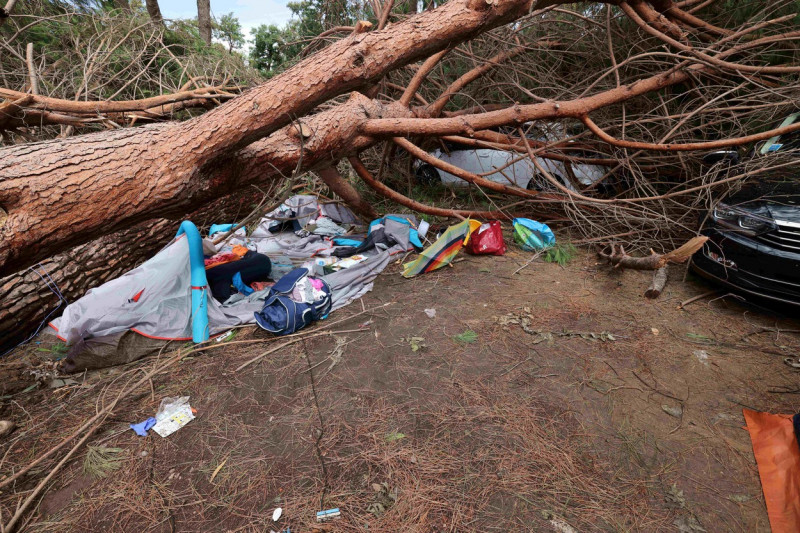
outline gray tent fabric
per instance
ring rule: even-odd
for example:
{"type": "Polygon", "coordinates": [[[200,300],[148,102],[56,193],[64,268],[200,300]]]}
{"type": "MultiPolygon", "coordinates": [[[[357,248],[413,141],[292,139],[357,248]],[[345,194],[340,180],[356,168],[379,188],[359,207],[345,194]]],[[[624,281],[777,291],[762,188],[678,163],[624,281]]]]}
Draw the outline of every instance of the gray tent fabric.
{"type": "MultiPolygon", "coordinates": [[[[84,338],[103,337],[130,330],[148,337],[164,340],[191,340],[191,280],[188,242],[182,237],[177,239],[143,264],[121,276],[87,292],[84,297],[66,307],[62,316],[50,324],[69,347],[84,338]]],[[[255,303],[247,308],[225,309],[209,294],[208,303],[209,327],[211,334],[251,321],[255,303]]]]}
{"type": "Polygon", "coordinates": [[[397,251],[404,251],[396,247],[389,250],[385,250],[370,258],[349,268],[323,276],[323,278],[328,284],[332,292],[332,312],[361,297],[373,289],[373,280],[383,271],[390,261],[393,253],[397,251]]]}
{"type": "MultiPolygon", "coordinates": [[[[64,368],[69,372],[129,362],[158,350],[170,341],[191,341],[191,271],[187,238],[181,237],[174,240],[146,262],[121,276],[89,291],[81,298],[66,307],[62,316],[49,324],[70,349],[64,368]]],[[[339,309],[372,290],[374,279],[386,268],[394,254],[410,248],[408,225],[387,219],[381,229],[393,245],[381,244],[365,253],[367,260],[323,277],[332,290],[333,310],[339,309]]],[[[229,243],[241,244],[259,253],[286,256],[298,267],[315,257],[328,257],[335,248],[331,242],[317,235],[299,237],[290,231],[272,235],[268,227],[273,221],[269,215],[261,220],[256,230],[248,237],[233,237],[229,243]]],[[[254,323],[254,313],[261,310],[268,290],[263,290],[221,304],[209,294],[208,303],[209,332],[212,336],[236,326],[254,323]]],[[[287,207],[310,221],[321,213],[340,223],[347,224],[356,219],[348,209],[332,204],[320,206],[314,196],[300,195],[287,200],[287,207]]]]}

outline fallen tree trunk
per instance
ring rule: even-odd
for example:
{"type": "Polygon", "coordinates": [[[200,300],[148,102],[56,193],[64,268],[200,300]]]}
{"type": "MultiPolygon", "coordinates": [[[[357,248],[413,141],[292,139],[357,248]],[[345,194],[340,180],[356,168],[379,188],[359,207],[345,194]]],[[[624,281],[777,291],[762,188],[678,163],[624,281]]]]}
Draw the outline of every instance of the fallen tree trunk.
{"type": "MultiPolygon", "coordinates": [[[[0,151],[0,208],[8,214],[0,233],[0,275],[9,274],[60,251],[106,233],[121,230],[143,220],[181,211],[185,212],[231,190],[237,183],[229,177],[235,152],[289,124],[296,117],[303,116],[327,100],[380,79],[390,71],[528,14],[532,0],[507,0],[490,4],[482,0],[453,1],[380,31],[354,34],[332,45],[280,75],[200,117],[181,123],[127,129],[8,148],[0,151]]],[[[330,149],[353,152],[354,145],[340,139],[330,149]]],[[[347,129],[347,123],[330,124],[328,129],[347,129]]]]}

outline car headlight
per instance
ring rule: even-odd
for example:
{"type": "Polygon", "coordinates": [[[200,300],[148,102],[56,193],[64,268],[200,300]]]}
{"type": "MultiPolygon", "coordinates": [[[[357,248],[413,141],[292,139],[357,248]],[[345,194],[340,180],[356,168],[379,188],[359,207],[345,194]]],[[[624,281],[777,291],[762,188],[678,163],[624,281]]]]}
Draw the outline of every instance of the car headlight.
{"type": "Polygon", "coordinates": [[[716,220],[735,221],[739,216],[739,212],[723,204],[719,204],[718,206],[714,208],[713,214],[713,218],[716,220]]]}
{"type": "Polygon", "coordinates": [[[747,211],[741,208],[733,207],[721,203],[713,209],[712,217],[715,221],[723,225],[731,228],[744,230],[743,233],[755,235],[767,232],[775,228],[774,222],[770,219],[747,211]]]}

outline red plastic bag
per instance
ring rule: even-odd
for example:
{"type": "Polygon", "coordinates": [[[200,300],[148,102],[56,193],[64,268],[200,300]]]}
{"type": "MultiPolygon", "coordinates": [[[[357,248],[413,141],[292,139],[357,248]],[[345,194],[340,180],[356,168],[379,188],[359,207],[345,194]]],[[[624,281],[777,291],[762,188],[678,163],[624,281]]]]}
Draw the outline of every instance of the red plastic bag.
{"type": "Polygon", "coordinates": [[[505,255],[506,247],[503,237],[501,225],[499,221],[493,221],[491,222],[482,224],[479,228],[473,231],[470,236],[466,248],[467,252],[474,255],[488,254],[493,255],[505,255]]]}

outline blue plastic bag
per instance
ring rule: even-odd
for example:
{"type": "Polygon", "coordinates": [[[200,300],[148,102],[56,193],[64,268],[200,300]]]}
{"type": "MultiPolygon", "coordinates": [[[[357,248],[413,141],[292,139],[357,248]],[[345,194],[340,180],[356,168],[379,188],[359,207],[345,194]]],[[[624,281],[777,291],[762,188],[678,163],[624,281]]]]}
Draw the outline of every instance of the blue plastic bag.
{"type": "Polygon", "coordinates": [[[512,221],[514,229],[513,235],[515,241],[523,250],[530,251],[536,251],[551,247],[556,243],[555,235],[547,225],[536,221],[524,218],[516,218],[512,221]]]}

